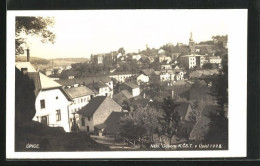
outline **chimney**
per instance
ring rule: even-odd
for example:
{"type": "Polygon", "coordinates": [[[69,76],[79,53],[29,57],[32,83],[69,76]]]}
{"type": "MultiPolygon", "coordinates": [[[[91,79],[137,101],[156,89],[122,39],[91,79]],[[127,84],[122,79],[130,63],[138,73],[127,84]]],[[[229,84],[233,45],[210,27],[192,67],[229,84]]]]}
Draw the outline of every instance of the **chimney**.
{"type": "Polygon", "coordinates": [[[30,62],[30,52],[29,48],[26,49],[27,55],[27,62],[30,62]]]}

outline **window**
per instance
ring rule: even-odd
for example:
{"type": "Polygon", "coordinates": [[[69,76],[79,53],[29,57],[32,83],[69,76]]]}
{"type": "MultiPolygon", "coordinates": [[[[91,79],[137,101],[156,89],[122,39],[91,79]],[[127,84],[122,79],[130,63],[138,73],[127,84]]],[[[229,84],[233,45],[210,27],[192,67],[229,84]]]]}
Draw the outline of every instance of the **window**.
{"type": "Polygon", "coordinates": [[[56,96],[56,101],[58,98],[58,96],[56,96]]]}
{"type": "Polygon", "coordinates": [[[81,102],[83,102],[83,99],[81,97],[81,102]]]}
{"type": "Polygon", "coordinates": [[[88,117],[88,121],[91,121],[91,119],[92,118],[88,117]]]}
{"type": "Polygon", "coordinates": [[[84,126],[85,126],[85,118],[81,118],[81,125],[84,126]]]}
{"type": "Polygon", "coordinates": [[[61,121],[61,114],[60,110],[56,110],[56,121],[61,121]]]}
{"type": "Polygon", "coordinates": [[[89,126],[87,126],[87,132],[91,131],[89,130],[89,126]]]}
{"type": "Polygon", "coordinates": [[[42,110],[43,109],[45,108],[45,100],[40,100],[40,104],[42,110]]]}

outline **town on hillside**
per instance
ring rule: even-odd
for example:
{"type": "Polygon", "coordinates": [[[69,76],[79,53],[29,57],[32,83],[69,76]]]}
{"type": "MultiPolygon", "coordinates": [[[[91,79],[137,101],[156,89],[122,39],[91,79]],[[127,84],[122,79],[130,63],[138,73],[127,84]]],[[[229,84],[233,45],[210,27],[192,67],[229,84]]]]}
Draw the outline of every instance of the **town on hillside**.
{"type": "Polygon", "coordinates": [[[108,146],[112,150],[139,150],[155,150],[166,149],[161,145],[168,145],[168,150],[198,150],[199,146],[178,146],[188,144],[197,145],[201,144],[210,146],[211,150],[228,149],[227,140],[228,133],[226,132],[228,115],[227,102],[223,101],[227,95],[221,90],[227,83],[227,59],[228,53],[227,36],[213,36],[211,40],[198,43],[194,40],[191,32],[188,45],[180,43],[163,45],[159,48],[150,48],[147,44],[146,49],[128,53],[122,48],[107,53],[97,54],[92,54],[89,60],[63,65],[49,61],[50,65],[46,69],[39,63],[32,63],[29,47],[26,51],[27,56],[25,60],[16,61],[15,65],[21,74],[27,77],[34,83],[35,113],[33,117],[33,121],[51,128],[59,128],[68,133],[84,133],[97,143],[108,146]]]}

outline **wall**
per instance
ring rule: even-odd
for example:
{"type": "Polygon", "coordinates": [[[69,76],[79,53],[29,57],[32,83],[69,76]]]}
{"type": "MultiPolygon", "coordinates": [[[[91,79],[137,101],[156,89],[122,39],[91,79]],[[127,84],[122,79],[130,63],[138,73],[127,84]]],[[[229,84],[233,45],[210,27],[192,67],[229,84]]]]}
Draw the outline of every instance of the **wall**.
{"type": "Polygon", "coordinates": [[[50,90],[40,91],[36,99],[35,103],[36,113],[33,119],[33,120],[41,122],[41,118],[40,117],[44,116],[48,116],[48,125],[51,126],[59,126],[63,127],[66,132],[68,132],[70,131],[68,115],[68,106],[70,103],[66,98],[62,92],[61,93],[60,89],[54,89],[50,90]],[[56,110],[60,110],[61,114],[61,121],[56,121],[56,110]],[[45,101],[45,108],[43,109],[41,109],[40,100],[41,100],[44,99],[45,101]],[[57,99],[55,98],[58,97],[57,99]]]}

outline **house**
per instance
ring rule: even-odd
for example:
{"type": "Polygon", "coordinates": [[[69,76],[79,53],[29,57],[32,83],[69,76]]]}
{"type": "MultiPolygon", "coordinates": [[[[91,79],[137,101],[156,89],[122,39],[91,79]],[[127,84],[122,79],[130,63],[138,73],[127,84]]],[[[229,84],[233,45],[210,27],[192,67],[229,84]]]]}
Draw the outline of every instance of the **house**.
{"type": "Polygon", "coordinates": [[[192,55],[185,55],[180,57],[180,62],[185,68],[190,69],[195,67],[195,66],[199,67],[203,67],[202,66],[204,63],[205,57],[202,55],[194,54],[190,54],[192,55]]]}
{"type": "Polygon", "coordinates": [[[131,93],[133,97],[138,96],[140,94],[140,90],[139,86],[130,82],[125,82],[121,84],[120,85],[120,90],[127,90],[131,93]]]}
{"type": "Polygon", "coordinates": [[[80,131],[93,132],[98,133],[104,129],[104,128],[99,125],[102,125],[104,123],[112,112],[121,112],[122,110],[121,106],[115,102],[112,98],[104,96],[98,96],[94,98],[89,102],[89,103],[77,112],[79,118],[78,119],[77,123],[79,127],[80,131]]]}
{"type": "Polygon", "coordinates": [[[140,73],[145,75],[149,77],[154,71],[154,69],[142,69],[140,73]]]}
{"type": "Polygon", "coordinates": [[[149,56],[147,58],[150,63],[154,62],[154,58],[149,56]]]}
{"type": "Polygon", "coordinates": [[[94,77],[84,77],[69,79],[60,79],[55,82],[57,82],[63,86],[64,87],[69,87],[67,88],[81,86],[83,85],[86,86],[92,85],[93,83],[101,81],[107,85],[112,89],[113,89],[113,82],[110,77],[104,76],[96,76],[94,77]]]}
{"type": "Polygon", "coordinates": [[[162,64],[161,67],[161,69],[172,69],[172,66],[169,64],[162,64]]]}
{"type": "Polygon", "coordinates": [[[35,105],[36,113],[34,117],[33,118],[34,121],[37,121],[46,125],[53,127],[63,127],[66,132],[70,132],[70,122],[68,117],[69,113],[68,107],[71,103],[72,102],[66,95],[62,89],[62,86],[49,78],[43,74],[39,72],[32,72],[28,73],[29,78],[33,80],[35,85],[35,92],[36,96],[35,105]]]}
{"type": "Polygon", "coordinates": [[[159,55],[164,55],[165,53],[166,52],[162,49],[161,48],[158,52],[159,55]]]}
{"type": "Polygon", "coordinates": [[[149,81],[149,77],[143,74],[139,74],[141,75],[137,76],[137,84],[140,85],[140,83],[148,83],[149,81]]]}
{"type": "Polygon", "coordinates": [[[96,55],[91,55],[91,62],[95,64],[103,64],[104,58],[104,54],[98,54],[96,55]]]}
{"type": "MultiPolygon", "coordinates": [[[[33,118],[34,121],[37,121],[51,127],[63,127],[66,132],[70,132],[70,124],[68,115],[69,115],[68,105],[70,105],[71,101],[64,92],[61,85],[58,83],[54,81],[45,75],[35,70],[29,61],[27,62],[18,62],[17,61],[16,66],[23,74],[27,74],[29,78],[33,81],[35,87],[35,91],[34,91],[36,99],[35,100],[35,108],[36,112],[34,117],[33,118]]],[[[27,50],[27,60],[29,60],[29,54],[27,50]]]]}
{"type": "Polygon", "coordinates": [[[100,96],[107,96],[112,98],[113,96],[113,89],[111,89],[108,85],[101,81],[97,82],[95,82],[91,85],[90,83],[89,87],[92,88],[97,94],[95,95],[100,96]]]}
{"type": "Polygon", "coordinates": [[[134,97],[132,95],[128,90],[121,90],[120,92],[114,95],[113,96],[113,100],[117,102],[118,104],[122,106],[123,102],[128,100],[134,97]]]}
{"type": "Polygon", "coordinates": [[[159,63],[166,62],[167,64],[171,62],[172,59],[170,59],[172,58],[165,55],[160,55],[159,58],[159,63]]]}
{"type": "Polygon", "coordinates": [[[35,68],[34,68],[30,62],[17,62],[15,63],[16,69],[17,67],[20,71],[25,72],[36,72],[35,68]]]}
{"type": "Polygon", "coordinates": [[[109,76],[110,78],[114,78],[116,80],[121,83],[121,82],[125,82],[127,78],[134,76],[135,74],[127,72],[118,72],[116,73],[110,74],[109,76]]]}
{"type": "Polygon", "coordinates": [[[174,79],[175,77],[175,73],[172,71],[164,70],[166,71],[161,71],[160,74],[160,81],[164,82],[165,81],[173,81],[176,79],[174,79]]]}
{"type": "Polygon", "coordinates": [[[88,104],[91,99],[95,96],[95,93],[91,90],[85,86],[79,86],[81,87],[69,88],[65,88],[63,89],[66,94],[70,99],[73,102],[68,106],[69,112],[69,118],[70,126],[72,126],[73,119],[77,117],[74,117],[74,114],[83,107],[88,104]]]}
{"type": "Polygon", "coordinates": [[[190,134],[189,140],[203,140],[205,137],[207,133],[209,128],[210,118],[209,116],[212,114],[216,114],[219,107],[215,105],[206,105],[203,109],[201,113],[201,115],[200,119],[196,122],[190,134]]]}
{"type": "Polygon", "coordinates": [[[209,63],[216,64],[221,64],[222,58],[219,57],[221,56],[212,56],[208,57],[208,59],[209,63]]]}
{"type": "Polygon", "coordinates": [[[54,73],[53,69],[46,69],[45,74],[47,76],[53,75],[54,73]]]}
{"type": "Polygon", "coordinates": [[[156,83],[160,82],[160,73],[162,72],[158,71],[154,71],[150,74],[149,81],[149,82],[154,83],[156,83]]]}
{"type": "Polygon", "coordinates": [[[142,55],[140,54],[136,54],[138,55],[132,55],[132,59],[135,60],[139,61],[142,57],[142,55]]]}

